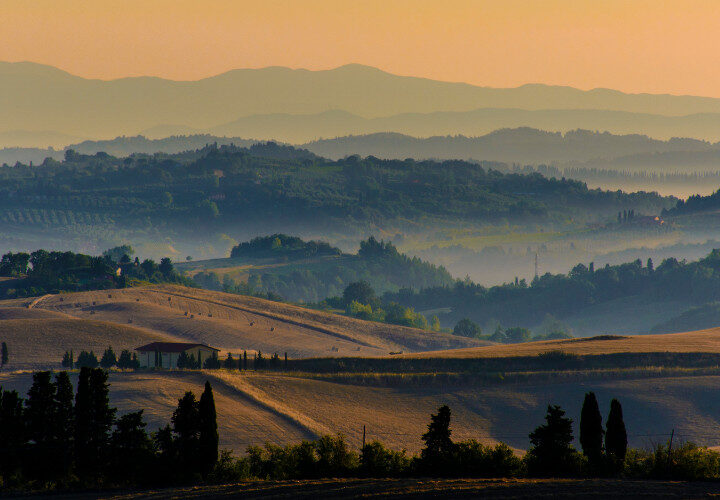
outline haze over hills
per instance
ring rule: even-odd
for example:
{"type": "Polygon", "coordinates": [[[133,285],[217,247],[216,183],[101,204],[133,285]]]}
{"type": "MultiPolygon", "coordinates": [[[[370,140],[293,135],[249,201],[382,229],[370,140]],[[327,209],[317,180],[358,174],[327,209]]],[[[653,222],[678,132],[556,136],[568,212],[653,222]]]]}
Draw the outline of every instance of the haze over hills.
{"type": "MultiPolygon", "coordinates": [[[[632,168],[636,163],[648,169],[657,159],[664,166],[681,168],[686,164],[696,166],[717,164],[720,144],[688,138],[660,140],[637,134],[619,135],[581,130],[573,130],[565,133],[545,131],[524,127],[513,129],[501,129],[482,136],[437,136],[419,138],[397,133],[382,133],[346,136],[309,142],[298,146],[324,158],[337,159],[352,155],[369,156],[391,159],[466,159],[527,164],[583,162],[590,168],[604,168],[616,162],[619,168],[632,168]]],[[[208,144],[250,146],[258,141],[240,136],[220,136],[208,134],[196,134],[153,139],[144,136],[120,137],[111,140],[87,141],[71,144],[66,147],[82,154],[94,154],[102,152],[121,157],[137,153],[151,154],[158,153],[174,154],[203,147],[208,144]]],[[[17,161],[39,163],[47,157],[60,160],[64,157],[64,150],[33,148],[5,148],[0,151],[0,163],[13,164],[17,161]]]]}
{"type": "Polygon", "coordinates": [[[720,99],[688,96],[630,94],[604,89],[585,91],[568,87],[533,85],[501,89],[393,75],[371,67],[352,64],[330,70],[314,71],[276,67],[235,70],[198,81],[174,81],[150,77],[125,78],[107,81],[84,79],[49,66],[26,63],[0,63],[0,108],[3,118],[2,134],[3,146],[56,146],[63,136],[101,139],[147,131],[152,137],[197,131],[299,142],[303,142],[323,136],[395,131],[416,135],[456,134],[477,135],[502,127],[532,126],[550,130],[570,130],[578,127],[619,132],[643,132],[657,137],[686,136],[720,139],[717,115],[720,111],[720,99]],[[36,139],[28,141],[28,134],[39,133],[36,139]]]}

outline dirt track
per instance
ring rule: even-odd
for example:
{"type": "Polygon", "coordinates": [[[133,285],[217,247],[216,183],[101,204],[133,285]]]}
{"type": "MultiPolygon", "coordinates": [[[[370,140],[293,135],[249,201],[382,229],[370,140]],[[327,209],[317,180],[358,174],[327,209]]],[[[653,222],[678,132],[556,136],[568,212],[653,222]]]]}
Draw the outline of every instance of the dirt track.
{"type": "Polygon", "coordinates": [[[706,498],[720,495],[720,483],[696,483],[661,481],[631,481],[606,479],[580,480],[476,479],[438,480],[426,479],[344,479],[336,480],[266,482],[252,482],[229,485],[160,490],[123,494],[93,495],[93,498],[122,499],[220,498],[227,499],[276,499],[359,498],[496,498],[500,499],[537,498],[567,499],[590,498],[706,498]]]}

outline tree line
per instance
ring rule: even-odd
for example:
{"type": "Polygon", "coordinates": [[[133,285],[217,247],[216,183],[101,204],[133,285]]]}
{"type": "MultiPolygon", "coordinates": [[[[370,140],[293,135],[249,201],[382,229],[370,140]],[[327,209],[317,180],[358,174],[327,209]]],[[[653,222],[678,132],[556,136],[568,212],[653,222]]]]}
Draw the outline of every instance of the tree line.
{"type": "MultiPolygon", "coordinates": [[[[212,370],[222,368],[230,370],[243,370],[276,369],[287,368],[288,364],[287,353],[284,353],[284,361],[277,352],[268,357],[263,356],[262,351],[257,351],[250,357],[245,349],[236,359],[229,351],[223,361],[219,359],[217,353],[203,360],[202,364],[195,357],[193,353],[181,352],[177,361],[177,368],[197,370],[202,369],[212,370]]],[[[136,353],[132,353],[128,350],[122,350],[119,357],[115,353],[111,345],[103,353],[99,360],[94,351],[81,351],[75,359],[74,350],[66,350],[61,361],[61,367],[70,369],[95,368],[101,367],[106,370],[113,368],[124,370],[140,370],[140,364],[136,353]]],[[[7,354],[6,345],[3,353],[7,354]]]]}
{"type": "Polygon", "coordinates": [[[558,319],[574,314],[586,307],[632,296],[642,296],[652,300],[670,300],[675,299],[690,300],[700,304],[720,299],[720,249],[714,249],[707,256],[696,261],[681,261],[672,257],[664,259],[657,267],[651,258],[644,262],[638,259],[622,264],[596,268],[594,264],[577,264],[566,274],[545,274],[537,277],[528,284],[522,279],[496,286],[485,287],[468,279],[460,280],[449,286],[429,287],[421,290],[403,289],[396,293],[388,293],[383,296],[383,301],[391,301],[420,310],[442,307],[453,309],[451,313],[443,317],[444,321],[457,321],[466,318],[481,324],[497,322],[514,327],[526,327],[540,323],[549,314],[558,319]]]}
{"type": "Polygon", "coordinates": [[[62,489],[69,488],[160,485],[198,482],[211,475],[218,458],[218,438],[216,412],[212,387],[207,382],[199,400],[189,391],[180,399],[169,424],[152,433],[148,433],[142,410],[118,416],[116,409],[110,406],[108,374],[104,369],[83,367],[80,371],[75,392],[67,371],[54,374],[48,371],[34,373],[32,385],[24,399],[15,391],[0,389],[0,489],[62,489]]]}
{"type": "Polygon", "coordinates": [[[151,259],[146,259],[141,262],[139,258],[131,259],[134,251],[128,244],[105,251],[102,256],[92,256],[71,252],[47,251],[42,248],[31,253],[21,252],[4,254],[0,260],[0,276],[17,278],[0,287],[0,298],[27,297],[51,293],[118,288],[123,288],[135,281],[162,283],[168,282],[189,285],[193,283],[178,274],[171,260],[167,257],[162,259],[159,264],[151,259]]]}
{"type": "Polygon", "coordinates": [[[141,410],[120,416],[109,404],[108,373],[101,369],[82,368],[75,394],[68,372],[36,372],[26,398],[21,398],[16,391],[0,390],[0,488],[6,490],[100,488],[229,482],[250,479],[304,479],[334,477],[603,477],[686,479],[720,479],[720,453],[690,443],[659,445],[650,450],[629,449],[621,404],[613,398],[605,427],[595,393],[585,393],[579,425],[580,451],[574,447],[573,422],[558,405],[548,405],[544,421],[529,434],[530,449],[522,456],[502,442],[490,447],[472,439],[456,442],[452,437],[450,408],[444,404],[432,416],[422,439],[423,446],[418,456],[390,449],[375,439],[355,451],[341,434],[281,447],[271,444],[249,446],[244,456],[234,458],[230,449],[219,452],[217,418],[212,388],[207,381],[199,401],[191,391],[179,399],[169,424],[149,434],[141,410]]]}

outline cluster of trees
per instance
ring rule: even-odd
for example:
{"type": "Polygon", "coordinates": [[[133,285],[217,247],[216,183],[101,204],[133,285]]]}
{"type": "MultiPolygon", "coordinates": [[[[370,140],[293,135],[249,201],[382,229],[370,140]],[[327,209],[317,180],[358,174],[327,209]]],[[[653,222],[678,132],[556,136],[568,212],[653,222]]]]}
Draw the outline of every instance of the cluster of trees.
{"type": "Polygon", "coordinates": [[[384,295],[383,299],[421,310],[443,307],[452,309],[446,320],[456,322],[466,317],[482,325],[497,321],[514,326],[531,326],[542,322],[547,314],[560,318],[576,313],[585,307],[631,296],[642,296],[650,300],[667,300],[678,299],[695,301],[700,304],[720,300],[720,249],[715,249],[703,258],[691,262],[668,258],[656,267],[651,258],[645,263],[639,260],[613,266],[609,265],[596,269],[593,263],[576,265],[568,274],[545,274],[536,278],[529,284],[521,280],[487,288],[468,279],[456,282],[450,286],[430,287],[418,291],[406,289],[384,295]]]}
{"type": "Polygon", "coordinates": [[[341,251],[326,242],[320,241],[310,241],[306,242],[300,238],[283,234],[274,234],[269,236],[257,237],[247,242],[243,242],[231,249],[230,258],[274,258],[297,259],[324,256],[340,255],[341,251]]]}
{"type": "Polygon", "coordinates": [[[635,216],[635,212],[634,209],[629,209],[631,210],[627,210],[619,211],[617,217],[617,222],[619,223],[623,223],[632,222],[635,216]]]}
{"type": "Polygon", "coordinates": [[[392,243],[378,240],[372,236],[360,243],[358,254],[345,254],[323,242],[306,242],[301,239],[280,234],[251,240],[235,247],[230,255],[261,259],[286,257],[293,259],[302,257],[333,256],[337,258],[311,260],[306,262],[289,261],[288,265],[268,267],[257,270],[250,269],[247,280],[238,282],[226,274],[222,279],[213,271],[198,273],[193,278],[194,282],[207,289],[257,296],[276,300],[284,298],[293,302],[317,303],[328,297],[339,296],[351,282],[366,281],[380,292],[395,291],[405,287],[420,288],[453,284],[453,278],[446,269],[400,253],[392,243]]]}
{"type": "Polygon", "coordinates": [[[93,351],[81,351],[76,360],[72,350],[65,352],[60,365],[65,368],[96,368],[100,366],[106,370],[115,367],[122,369],[138,369],[140,364],[136,354],[132,353],[128,350],[122,350],[118,358],[111,346],[104,351],[100,361],[93,351]]]}
{"type": "Polygon", "coordinates": [[[671,208],[662,210],[662,216],[669,216],[689,214],[720,209],[720,188],[717,191],[707,196],[697,195],[693,195],[687,198],[687,200],[678,200],[675,206],[671,208]]]}
{"type": "Polygon", "coordinates": [[[466,337],[492,341],[502,343],[519,343],[531,341],[566,339],[572,338],[568,327],[548,313],[539,328],[545,332],[543,333],[533,334],[528,328],[520,327],[515,327],[503,328],[501,324],[497,323],[492,334],[487,335],[483,335],[481,327],[469,318],[464,318],[457,322],[452,331],[453,334],[466,337]]]}
{"type": "Polygon", "coordinates": [[[0,261],[0,276],[18,278],[0,288],[0,297],[5,298],[35,296],[63,291],[72,291],[93,290],[126,287],[129,278],[155,282],[174,282],[184,284],[191,284],[188,280],[177,274],[170,258],[163,258],[158,266],[153,260],[147,259],[141,263],[137,257],[133,262],[130,257],[135,252],[130,246],[124,245],[105,251],[102,256],[91,256],[78,253],[38,250],[29,254],[22,252],[5,254],[0,261]]]}
{"type": "Polygon", "coordinates": [[[142,410],[119,416],[109,402],[108,373],[101,369],[81,368],[75,394],[68,372],[59,372],[53,377],[51,372],[34,372],[32,385],[24,400],[16,391],[0,390],[0,477],[5,488],[43,488],[132,486],[194,482],[208,476],[215,466],[218,456],[218,439],[215,404],[211,386],[207,382],[199,402],[191,391],[181,398],[169,424],[151,435],[147,432],[142,410]]]}
{"type": "Polygon", "coordinates": [[[394,302],[382,302],[368,282],[360,281],[348,285],[343,292],[342,297],[331,297],[322,302],[320,307],[330,307],[338,309],[344,309],[347,315],[361,319],[418,328],[435,331],[441,331],[439,319],[435,316],[431,317],[430,321],[423,315],[417,312],[411,307],[406,307],[394,302]]]}

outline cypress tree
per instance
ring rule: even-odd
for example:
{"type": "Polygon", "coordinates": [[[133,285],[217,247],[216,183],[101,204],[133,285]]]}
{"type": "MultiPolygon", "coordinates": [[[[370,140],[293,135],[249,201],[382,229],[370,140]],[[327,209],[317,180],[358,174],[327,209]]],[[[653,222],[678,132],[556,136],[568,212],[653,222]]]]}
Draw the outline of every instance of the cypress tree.
{"type": "Polygon", "coordinates": [[[53,430],[55,450],[55,455],[59,458],[61,471],[66,474],[69,473],[72,454],[72,447],[74,427],[73,398],[73,387],[68,374],[65,370],[56,374],[55,381],[56,389],[54,405],[55,414],[53,424],[53,430]]]}
{"type": "Polygon", "coordinates": [[[153,453],[152,442],[145,429],[146,425],[143,419],[143,409],[122,416],[117,420],[115,430],[111,436],[112,466],[111,471],[116,480],[132,485],[136,484],[151,473],[153,453]]]}
{"type": "Polygon", "coordinates": [[[91,369],[87,367],[82,367],[79,374],[77,390],[73,412],[74,418],[74,452],[78,475],[83,475],[88,462],[93,459],[87,456],[92,415],[91,413],[90,392],[90,373],[91,369]]]}
{"type": "Polygon", "coordinates": [[[53,452],[56,387],[51,378],[51,373],[47,371],[33,373],[33,384],[28,392],[24,414],[27,436],[31,443],[29,450],[28,464],[31,474],[35,477],[47,477],[52,471],[54,461],[53,452]]]}
{"type": "Polygon", "coordinates": [[[6,342],[2,342],[0,349],[0,367],[3,367],[8,363],[9,359],[9,355],[8,348],[6,342]]]}
{"type": "Polygon", "coordinates": [[[217,427],[217,420],[213,392],[210,383],[206,381],[204,390],[199,402],[199,433],[200,461],[205,475],[212,471],[218,459],[218,451],[219,439],[217,427]]]}
{"type": "Polygon", "coordinates": [[[611,401],[610,411],[606,425],[605,448],[610,458],[619,466],[624,462],[627,449],[627,433],[623,418],[622,406],[616,398],[611,401]]]}
{"type": "Polygon", "coordinates": [[[583,453],[589,460],[592,465],[596,466],[600,464],[602,458],[603,448],[603,437],[604,431],[602,425],[602,419],[597,400],[594,392],[587,392],[584,401],[582,408],[580,422],[580,443],[582,447],[583,453]]]}
{"type": "Polygon", "coordinates": [[[81,371],[76,398],[75,413],[76,431],[75,435],[76,455],[79,475],[89,477],[97,478],[106,464],[110,432],[113,423],[116,410],[109,407],[109,390],[107,372],[101,369],[91,369],[84,367],[81,371]]]}
{"type": "Polygon", "coordinates": [[[199,452],[199,442],[200,426],[199,405],[194,394],[188,390],[182,398],[178,400],[178,406],[173,413],[171,421],[173,426],[173,431],[175,435],[175,446],[181,469],[183,473],[191,473],[199,471],[198,465],[200,461],[199,452]]]}
{"type": "Polygon", "coordinates": [[[23,415],[22,400],[16,391],[4,391],[0,390],[0,473],[4,478],[20,469],[21,463],[20,459],[22,455],[22,451],[26,443],[25,430],[25,424],[23,415]]]}
{"type": "Polygon", "coordinates": [[[246,370],[248,369],[248,359],[247,352],[245,351],[243,351],[243,369],[246,370]]]}

